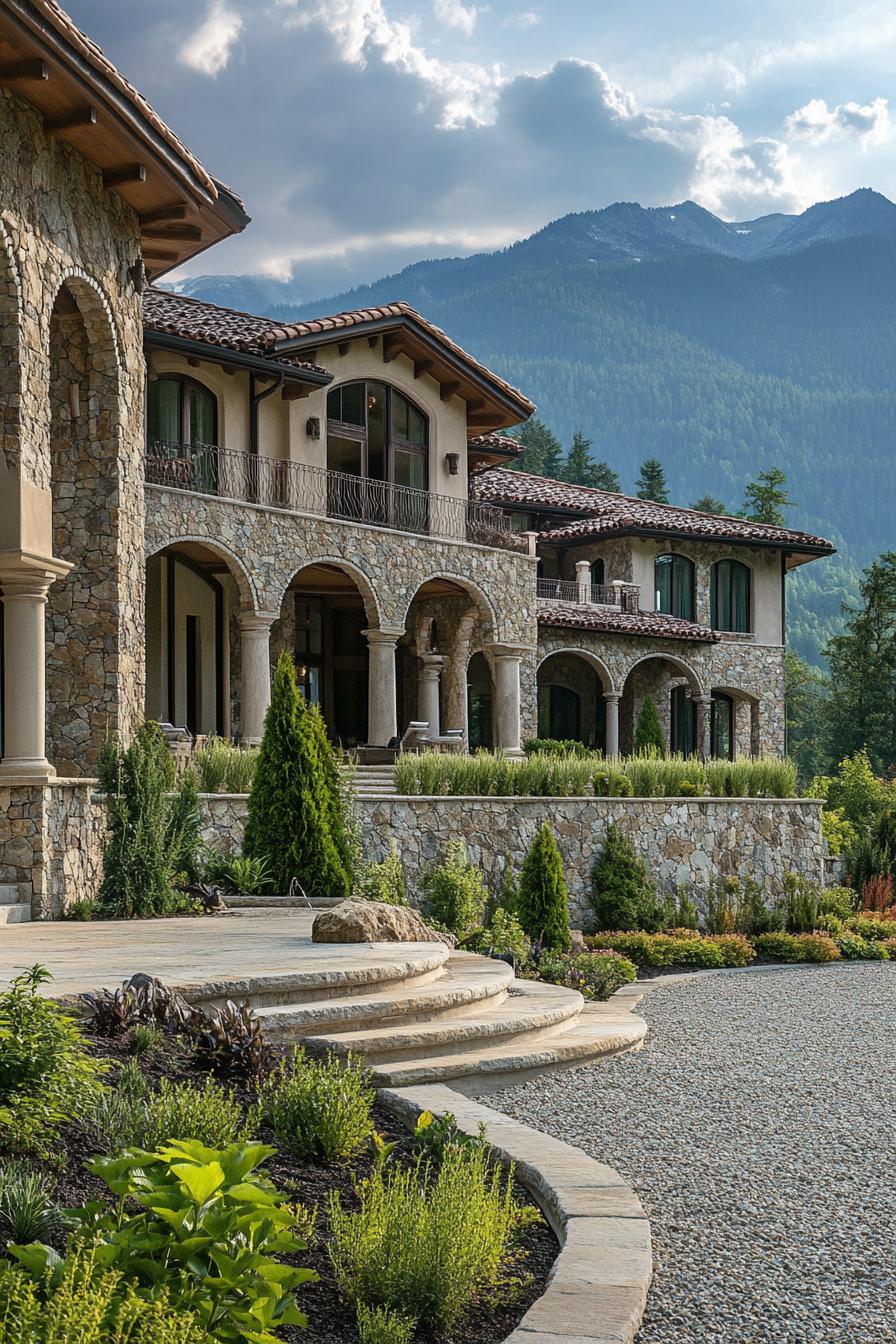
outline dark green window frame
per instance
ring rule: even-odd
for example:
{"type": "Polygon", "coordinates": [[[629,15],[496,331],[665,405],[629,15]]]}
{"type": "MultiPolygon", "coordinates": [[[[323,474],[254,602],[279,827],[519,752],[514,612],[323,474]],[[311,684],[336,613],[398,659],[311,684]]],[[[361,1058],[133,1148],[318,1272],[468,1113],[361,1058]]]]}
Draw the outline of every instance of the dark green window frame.
{"type": "Polygon", "coordinates": [[[711,609],[713,629],[724,632],[748,634],[752,632],[752,609],[751,571],[748,566],[737,560],[722,560],[713,565],[711,576],[711,609]]]}
{"type": "Polygon", "coordinates": [[[655,610],[692,622],[695,618],[695,565],[688,557],[673,552],[656,557],[654,566],[655,610]]]}
{"type": "Polygon", "coordinates": [[[205,385],[198,380],[189,376],[175,373],[164,373],[150,380],[147,401],[147,438],[150,444],[158,442],[172,442],[191,447],[195,442],[217,446],[218,432],[218,403],[216,395],[205,385]],[[179,391],[179,432],[175,439],[160,433],[158,400],[161,387],[166,384],[176,384],[179,391]],[[194,431],[194,394],[202,400],[207,400],[209,434],[197,435],[194,431]]]}

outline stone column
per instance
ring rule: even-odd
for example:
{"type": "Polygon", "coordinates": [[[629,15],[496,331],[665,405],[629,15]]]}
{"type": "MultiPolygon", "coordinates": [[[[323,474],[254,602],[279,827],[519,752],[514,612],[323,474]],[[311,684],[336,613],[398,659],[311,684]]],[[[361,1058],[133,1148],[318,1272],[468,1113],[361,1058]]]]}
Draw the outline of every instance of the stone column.
{"type": "Polygon", "coordinates": [[[54,777],[56,772],[46,757],[46,612],[48,590],[55,579],[69,573],[71,565],[56,560],[34,569],[14,560],[8,567],[0,564],[0,582],[4,612],[4,754],[0,767],[0,777],[44,780],[54,777]]]}
{"type": "Polygon", "coordinates": [[[398,734],[396,682],[396,642],[404,632],[377,628],[370,628],[363,631],[368,643],[368,745],[385,747],[398,734]]]}
{"type": "Polygon", "coordinates": [[[423,654],[421,658],[421,665],[418,682],[418,719],[429,723],[430,738],[437,738],[441,731],[440,698],[440,682],[444,656],[436,654],[423,654]]]}
{"type": "Polygon", "coordinates": [[[614,692],[604,692],[604,698],[606,706],[605,733],[605,756],[614,757],[619,755],[619,705],[621,697],[620,693],[614,692]]]}
{"type": "Polygon", "coordinates": [[[238,620],[241,637],[240,686],[240,716],[241,740],[248,744],[260,743],[263,734],[265,717],[271,701],[270,629],[277,617],[271,613],[244,612],[239,615],[238,620]]]}
{"type": "Polygon", "coordinates": [[[494,674],[494,706],[496,747],[513,756],[521,755],[521,744],[520,703],[521,699],[520,666],[523,649],[512,645],[491,645],[487,651],[492,655],[494,674]]]}
{"type": "Polygon", "coordinates": [[[586,605],[591,602],[591,564],[586,560],[581,560],[576,562],[577,599],[579,604],[586,605]]]}
{"type": "Polygon", "coordinates": [[[697,733],[701,754],[704,760],[710,759],[712,748],[712,697],[693,697],[697,715],[697,733]]]}

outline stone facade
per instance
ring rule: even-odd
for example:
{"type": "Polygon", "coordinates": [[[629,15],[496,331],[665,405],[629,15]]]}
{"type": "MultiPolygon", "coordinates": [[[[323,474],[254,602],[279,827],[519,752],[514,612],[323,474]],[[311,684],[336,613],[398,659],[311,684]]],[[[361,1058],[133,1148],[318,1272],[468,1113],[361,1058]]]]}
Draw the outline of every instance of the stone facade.
{"type": "Polygon", "coordinates": [[[102,881],[103,849],[107,833],[106,809],[101,799],[96,798],[96,781],[68,779],[41,785],[0,786],[0,883],[16,883],[20,901],[31,903],[33,918],[58,918],[75,900],[96,898],[102,881]]]}
{"type": "MultiPolygon", "coordinates": [[[[463,838],[472,861],[482,868],[491,890],[497,890],[506,861],[518,872],[540,824],[551,821],[564,862],[573,921],[580,927],[589,919],[589,873],[609,824],[614,823],[631,839],[662,891],[684,885],[699,901],[708,884],[719,875],[758,879],[768,896],[781,894],[783,874],[792,871],[818,882],[824,879],[819,800],[702,799],[494,798],[419,798],[357,799],[364,855],[375,861],[387,853],[390,838],[398,844],[412,896],[418,898],[425,869],[443,855],[450,839],[463,838]]],[[[207,844],[229,851],[241,845],[247,805],[245,797],[216,795],[203,798],[203,837],[207,844]]]]}

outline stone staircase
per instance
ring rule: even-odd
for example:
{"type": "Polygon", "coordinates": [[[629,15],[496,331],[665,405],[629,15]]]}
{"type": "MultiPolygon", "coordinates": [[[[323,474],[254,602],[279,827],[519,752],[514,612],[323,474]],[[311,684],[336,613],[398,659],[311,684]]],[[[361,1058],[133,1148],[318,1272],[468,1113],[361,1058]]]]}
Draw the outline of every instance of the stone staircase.
{"type": "MultiPolygon", "coordinates": [[[[307,972],[274,980],[261,977],[228,987],[229,996],[247,998],[261,1019],[267,1039],[280,1044],[301,1043],[312,1053],[363,1056],[377,1086],[406,1086],[429,1082],[445,1082],[470,1095],[479,1095],[537,1072],[580,1064],[639,1045],[646,1030],[644,1022],[630,1011],[640,995],[587,1005],[577,991],[515,979],[511,967],[502,962],[429,944],[380,944],[370,947],[378,956],[360,979],[346,957],[345,970],[330,969],[324,977],[307,972]]],[[[201,990],[188,994],[193,1002],[218,1003],[221,997],[201,990]]]]}
{"type": "Polygon", "coordinates": [[[31,904],[20,900],[19,885],[14,883],[0,884],[0,925],[29,922],[31,921],[31,904]]]}
{"type": "Polygon", "coordinates": [[[396,791],[394,777],[394,766],[388,765],[357,765],[352,772],[352,782],[357,795],[363,797],[396,797],[396,791]]]}

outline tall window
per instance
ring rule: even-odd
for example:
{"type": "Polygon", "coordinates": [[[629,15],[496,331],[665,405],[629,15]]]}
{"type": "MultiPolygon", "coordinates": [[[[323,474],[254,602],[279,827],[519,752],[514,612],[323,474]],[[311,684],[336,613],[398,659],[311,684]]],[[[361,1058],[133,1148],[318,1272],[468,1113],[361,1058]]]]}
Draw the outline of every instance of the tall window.
{"type": "Polygon", "coordinates": [[[734,702],[732,696],[716,691],[712,697],[711,738],[711,753],[714,758],[734,759],[734,702]]]}
{"type": "Polygon", "coordinates": [[[166,374],[149,381],[147,420],[149,442],[189,446],[217,444],[217,398],[205,387],[190,377],[166,374]]]}
{"type": "Polygon", "coordinates": [[[725,560],[715,564],[712,569],[711,584],[712,625],[714,629],[727,632],[746,633],[751,632],[751,574],[747,566],[736,560],[725,560]]]}
{"type": "Polygon", "coordinates": [[[579,695],[571,689],[560,685],[551,684],[538,687],[538,723],[539,737],[563,740],[580,740],[581,726],[581,703],[579,695]]]}
{"type": "Polygon", "coordinates": [[[696,752],[698,745],[698,727],[696,707],[686,686],[676,686],[671,693],[671,723],[670,744],[672,752],[690,756],[696,752]]]}
{"type": "Polygon", "coordinates": [[[347,384],[332,390],[328,396],[328,469],[334,471],[426,491],[428,481],[428,422],[423,413],[401,394],[384,383],[370,381],[347,384]]]}
{"type": "Polygon", "coordinates": [[[605,581],[605,572],[604,559],[598,558],[591,563],[591,584],[595,587],[600,587],[604,585],[605,581]]]}
{"type": "Polygon", "coordinates": [[[655,562],[655,610],[687,620],[693,620],[695,609],[695,583],[693,562],[686,557],[674,554],[658,556],[655,562]]]}

